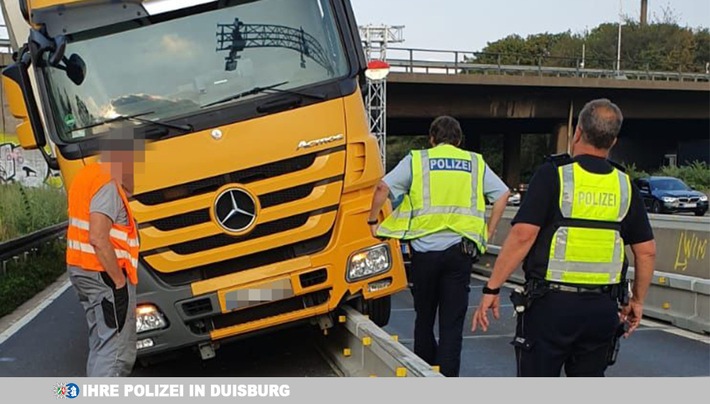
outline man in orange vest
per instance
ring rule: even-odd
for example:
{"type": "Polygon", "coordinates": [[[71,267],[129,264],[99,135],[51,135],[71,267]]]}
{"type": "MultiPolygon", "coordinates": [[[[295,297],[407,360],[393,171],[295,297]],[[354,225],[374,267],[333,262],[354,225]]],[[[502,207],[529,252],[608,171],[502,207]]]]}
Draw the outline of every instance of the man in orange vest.
{"type": "MultiPolygon", "coordinates": [[[[135,287],[137,283],[137,267],[139,242],[136,225],[123,187],[132,188],[133,160],[134,151],[130,147],[122,147],[114,140],[110,146],[102,145],[114,150],[102,152],[101,162],[87,165],[74,178],[68,191],[69,223],[67,235],[67,261],[69,277],[85,311],[89,333],[89,352],[86,371],[88,377],[112,377],[127,376],[131,373],[136,357],[135,287]]],[[[122,141],[123,146],[130,145],[133,141],[122,141]]]]}

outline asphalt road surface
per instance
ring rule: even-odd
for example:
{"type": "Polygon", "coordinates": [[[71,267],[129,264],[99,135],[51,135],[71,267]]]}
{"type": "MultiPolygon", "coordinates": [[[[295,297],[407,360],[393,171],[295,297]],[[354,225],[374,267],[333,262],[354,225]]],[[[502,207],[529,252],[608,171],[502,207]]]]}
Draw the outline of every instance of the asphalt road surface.
{"type": "MultiPolygon", "coordinates": [[[[621,341],[621,347],[616,364],[608,368],[606,375],[621,377],[661,376],[665,377],[686,376],[710,376],[710,337],[681,330],[666,324],[644,320],[641,327],[627,339],[621,341]]],[[[487,333],[477,331],[473,335],[470,330],[471,318],[481,297],[481,292],[484,282],[477,276],[471,279],[471,292],[469,296],[469,308],[464,325],[464,337],[462,353],[461,377],[514,377],[516,373],[514,349],[510,344],[513,338],[515,327],[515,320],[509,299],[510,289],[501,290],[501,319],[493,321],[487,333]]],[[[392,318],[385,330],[391,334],[396,334],[404,345],[413,350],[413,326],[415,317],[411,293],[407,290],[396,295],[393,301],[393,309],[392,318]]]]}

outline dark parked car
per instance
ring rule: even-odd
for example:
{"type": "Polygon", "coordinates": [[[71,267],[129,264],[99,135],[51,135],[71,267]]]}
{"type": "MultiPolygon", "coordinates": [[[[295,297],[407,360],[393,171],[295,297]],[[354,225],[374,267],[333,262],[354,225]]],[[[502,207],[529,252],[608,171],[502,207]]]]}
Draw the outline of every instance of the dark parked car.
{"type": "Polygon", "coordinates": [[[671,177],[661,177],[653,176],[646,178],[635,180],[647,209],[654,213],[692,212],[697,216],[702,216],[708,211],[708,196],[693,189],[677,178],[671,177]]]}

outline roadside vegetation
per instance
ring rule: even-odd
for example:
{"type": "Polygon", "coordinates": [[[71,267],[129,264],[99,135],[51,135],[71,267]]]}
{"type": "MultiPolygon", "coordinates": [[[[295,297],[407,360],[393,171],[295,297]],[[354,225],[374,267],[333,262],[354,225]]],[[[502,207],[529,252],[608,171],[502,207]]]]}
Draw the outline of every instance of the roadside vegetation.
{"type": "Polygon", "coordinates": [[[26,256],[17,257],[0,264],[0,317],[10,314],[21,305],[43,290],[57,280],[66,270],[64,255],[66,244],[66,240],[55,240],[40,247],[26,256]]]}
{"type": "Polygon", "coordinates": [[[663,166],[656,170],[650,173],[637,169],[634,163],[625,166],[627,174],[629,174],[632,179],[643,178],[651,175],[656,176],[665,176],[678,178],[693,188],[710,196],[710,166],[704,162],[695,161],[688,164],[677,166],[663,166]]]}
{"type": "MultiPolygon", "coordinates": [[[[516,34],[491,42],[467,61],[473,63],[545,66],[615,70],[617,57],[618,23],[609,22],[581,32],[541,33],[522,37],[516,34]]],[[[677,17],[671,8],[666,8],[661,16],[651,16],[649,24],[643,25],[628,16],[624,18],[622,26],[620,70],[707,73],[707,64],[710,60],[710,30],[706,28],[694,28],[679,26],[677,17]]]]}
{"type": "MultiPolygon", "coordinates": [[[[38,247],[27,253],[0,262],[0,317],[7,315],[52,283],[65,271],[65,240],[54,240],[38,247]]],[[[65,221],[67,216],[66,196],[63,190],[50,187],[31,188],[15,183],[0,184],[0,243],[4,242],[65,221]]]]}
{"type": "Polygon", "coordinates": [[[66,220],[67,212],[66,195],[63,190],[50,187],[31,188],[16,183],[0,184],[0,243],[50,226],[66,220]]]}

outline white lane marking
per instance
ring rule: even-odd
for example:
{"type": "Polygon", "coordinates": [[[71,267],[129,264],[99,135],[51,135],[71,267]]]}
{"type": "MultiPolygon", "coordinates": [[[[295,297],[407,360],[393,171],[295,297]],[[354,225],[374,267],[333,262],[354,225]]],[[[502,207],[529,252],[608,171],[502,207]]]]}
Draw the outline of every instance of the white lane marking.
{"type": "MultiPolygon", "coordinates": [[[[391,309],[392,312],[413,312],[415,308],[398,308],[396,309],[391,309]]],[[[513,305],[511,304],[501,304],[500,306],[501,308],[506,307],[513,307],[513,305]]],[[[478,308],[478,305],[472,305],[467,307],[469,308],[467,309],[474,309],[478,308]]]]}
{"type": "MultiPolygon", "coordinates": [[[[678,328],[671,325],[648,319],[642,319],[641,325],[653,329],[662,331],[689,339],[705,343],[710,345],[710,336],[699,334],[678,328]]],[[[476,274],[472,274],[471,278],[486,282],[489,278],[476,274]]],[[[506,282],[504,286],[512,289],[521,287],[522,286],[506,282]]],[[[637,329],[635,332],[643,331],[643,329],[637,329]]]]}
{"type": "Polygon", "coordinates": [[[0,333],[0,344],[2,344],[14,334],[38,315],[42,310],[48,306],[72,285],[68,280],[63,284],[53,293],[40,303],[33,309],[8,328],[4,332],[0,333]]]}
{"type": "Polygon", "coordinates": [[[699,334],[689,331],[678,328],[671,325],[658,322],[648,319],[642,319],[641,324],[643,326],[649,327],[651,329],[659,330],[676,335],[689,339],[701,342],[710,345],[710,336],[706,335],[699,334]]]}

